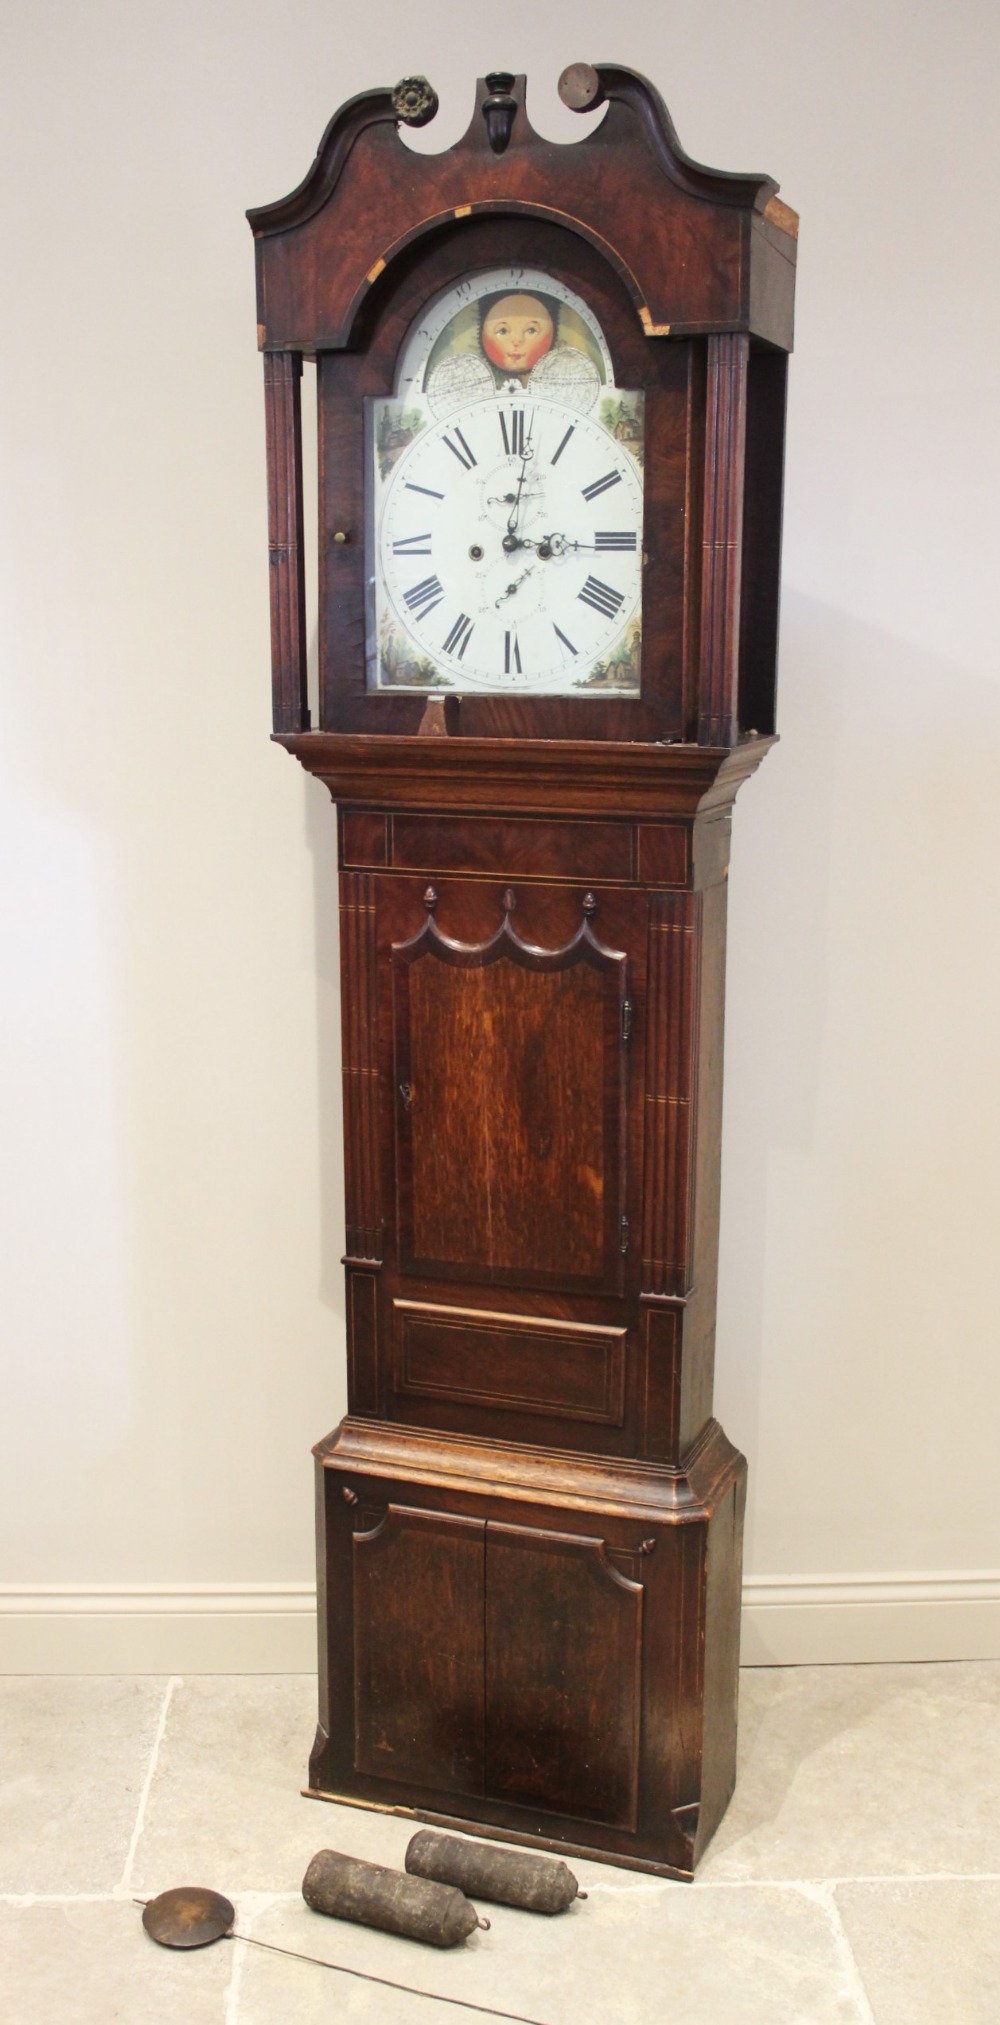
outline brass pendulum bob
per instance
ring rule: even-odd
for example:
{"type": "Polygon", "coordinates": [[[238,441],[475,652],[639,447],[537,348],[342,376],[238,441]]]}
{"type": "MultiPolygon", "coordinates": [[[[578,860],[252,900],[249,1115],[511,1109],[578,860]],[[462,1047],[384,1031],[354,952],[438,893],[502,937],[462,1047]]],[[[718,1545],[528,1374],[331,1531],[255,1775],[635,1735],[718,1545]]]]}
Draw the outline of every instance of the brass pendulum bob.
{"type": "Polygon", "coordinates": [[[208,1945],[223,1937],[231,1937],[236,1915],[234,1905],[222,1895],[204,1887],[181,1887],[168,1890],[144,1903],[142,1923],[147,1933],[160,1945],[178,1949],[196,1948],[208,1945]]]}

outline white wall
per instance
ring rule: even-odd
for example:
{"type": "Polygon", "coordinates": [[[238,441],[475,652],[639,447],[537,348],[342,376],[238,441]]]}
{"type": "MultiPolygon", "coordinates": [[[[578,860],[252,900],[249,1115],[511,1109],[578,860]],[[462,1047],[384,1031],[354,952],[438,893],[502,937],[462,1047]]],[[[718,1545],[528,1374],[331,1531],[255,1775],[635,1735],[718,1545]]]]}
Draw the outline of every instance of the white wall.
{"type": "Polygon", "coordinates": [[[996,648],[998,410],[995,102],[1000,16],[983,0],[710,5],[622,0],[611,28],[594,0],[557,10],[515,0],[481,20],[379,0],[368,10],[244,0],[42,0],[8,14],[0,125],[4,188],[0,512],[4,1025],[3,1502],[7,1665],[308,1665],[312,1555],[309,1445],[342,1411],[341,1203],[332,810],[269,741],[262,405],[247,206],[278,198],[302,177],[330,112],[353,92],[423,69],[438,86],[447,136],[465,127],[476,72],[526,68],[539,126],[575,134],[554,93],[566,61],[612,57],[661,86],[689,151],[715,166],[774,173],[801,217],[798,337],[791,384],[780,747],[737,804],[733,865],[718,1408],[751,1460],[747,1656],[810,1658],[1000,1652],[996,1257],[1000,863],[992,837],[1000,692],[996,648]]]}

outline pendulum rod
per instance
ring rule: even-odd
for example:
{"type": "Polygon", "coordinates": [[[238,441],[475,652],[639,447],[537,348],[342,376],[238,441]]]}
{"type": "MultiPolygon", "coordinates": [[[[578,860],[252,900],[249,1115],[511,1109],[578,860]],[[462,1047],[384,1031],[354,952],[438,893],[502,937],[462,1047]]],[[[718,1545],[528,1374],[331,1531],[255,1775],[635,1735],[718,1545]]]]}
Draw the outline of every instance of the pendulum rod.
{"type": "MultiPolygon", "coordinates": [[[[254,1937],[231,1931],[218,1936],[222,1939],[242,1942],[286,1957],[320,1966],[383,1986],[402,1991],[441,2004],[447,2004],[493,2018],[513,2021],[513,2025],[544,2025],[541,2021],[476,2003],[467,1998],[458,1998],[431,1992],[391,1979],[336,1963],[254,1937]]],[[[132,1901],[137,1905],[145,1907],[150,1901],[136,1898],[132,1901]]]]}

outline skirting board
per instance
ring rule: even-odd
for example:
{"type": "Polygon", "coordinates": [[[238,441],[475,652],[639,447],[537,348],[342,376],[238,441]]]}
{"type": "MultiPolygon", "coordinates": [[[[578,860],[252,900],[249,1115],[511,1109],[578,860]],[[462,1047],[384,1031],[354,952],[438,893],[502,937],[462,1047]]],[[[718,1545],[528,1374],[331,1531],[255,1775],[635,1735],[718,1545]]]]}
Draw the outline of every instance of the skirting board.
{"type": "Polygon", "coordinates": [[[1000,1572],[994,1570],[852,1576],[752,1578],[744,1583],[740,1663],[747,1666],[982,1659],[1000,1658],[1000,1572]]]}
{"type": "Polygon", "coordinates": [[[287,1673],[316,1671],[315,1586],[310,1583],[271,1584],[9,1586],[0,1589],[0,1673],[287,1673]]]}
{"type": "MultiPolygon", "coordinates": [[[[278,1673],[316,1670],[315,1591],[310,1583],[285,1584],[145,1585],[19,1585],[0,1588],[0,1673],[278,1673]]],[[[741,1658],[748,1666],[1000,1658],[1000,1572],[971,1572],[749,1579],[744,1586],[741,1658]]]]}

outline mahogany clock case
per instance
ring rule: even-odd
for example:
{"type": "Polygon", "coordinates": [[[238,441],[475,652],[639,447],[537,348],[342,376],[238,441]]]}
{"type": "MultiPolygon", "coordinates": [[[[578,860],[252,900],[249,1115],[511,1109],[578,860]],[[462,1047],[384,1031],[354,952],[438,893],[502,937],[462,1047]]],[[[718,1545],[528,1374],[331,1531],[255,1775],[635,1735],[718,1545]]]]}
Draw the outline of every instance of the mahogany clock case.
{"type": "Polygon", "coordinates": [[[339,803],[349,1412],[317,1450],[321,1716],[309,1772],[312,1792],[688,1878],[724,1810],[734,1781],[744,1463],[712,1416],[720,1155],[726,898],[731,804],[773,731],[784,394],[795,240],[769,178],[728,178],[688,162],[656,93],[626,70],[599,68],[608,117],[575,148],[544,143],[525,122],[522,79],[485,80],[466,140],[436,157],[404,151],[390,94],[368,94],[338,114],[300,191],[251,218],[256,235],[267,396],[275,733],[339,803]],[[640,698],[372,693],[366,686],[364,400],[391,392],[399,347],[424,303],[464,275],[520,261],[550,273],[594,307],[621,382],[646,398],[642,682],[640,698]],[[305,684],[301,448],[296,379],[304,353],[317,358],[320,456],[320,729],[309,729],[305,684]],[[506,104],[509,147],[495,151],[497,101],[506,104]]]}

